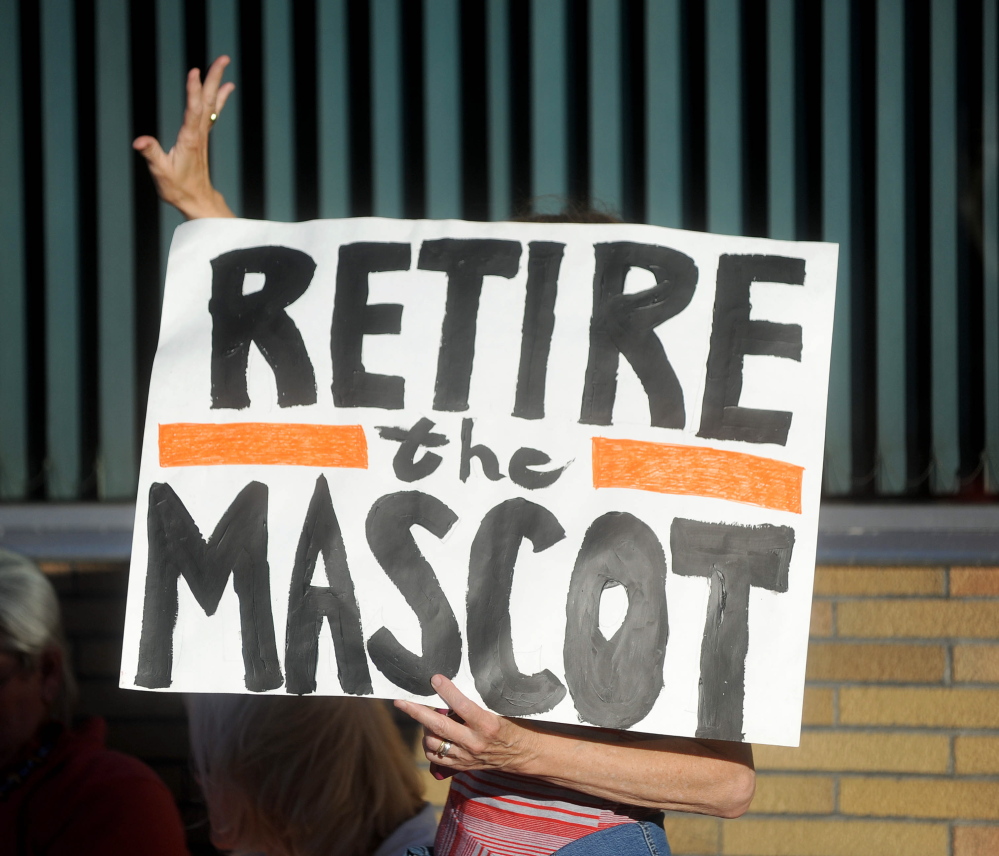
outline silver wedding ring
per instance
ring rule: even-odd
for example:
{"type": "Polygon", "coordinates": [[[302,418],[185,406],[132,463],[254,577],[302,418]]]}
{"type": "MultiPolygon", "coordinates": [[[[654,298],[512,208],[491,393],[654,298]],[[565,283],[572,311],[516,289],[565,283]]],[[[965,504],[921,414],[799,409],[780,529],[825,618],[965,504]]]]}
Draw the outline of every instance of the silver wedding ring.
{"type": "Polygon", "coordinates": [[[444,758],[447,757],[449,752],[452,747],[452,742],[448,740],[444,740],[437,749],[435,754],[440,758],[444,758]]]}

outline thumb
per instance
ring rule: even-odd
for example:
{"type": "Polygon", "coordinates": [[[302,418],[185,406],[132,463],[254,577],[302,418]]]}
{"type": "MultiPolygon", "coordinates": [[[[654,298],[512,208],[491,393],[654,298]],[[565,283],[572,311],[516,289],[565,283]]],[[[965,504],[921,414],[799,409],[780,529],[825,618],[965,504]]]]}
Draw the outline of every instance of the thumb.
{"type": "Polygon", "coordinates": [[[164,155],[163,149],[155,138],[151,136],[140,136],[133,141],[132,145],[133,149],[143,156],[150,164],[154,163],[161,159],[164,155]]]}

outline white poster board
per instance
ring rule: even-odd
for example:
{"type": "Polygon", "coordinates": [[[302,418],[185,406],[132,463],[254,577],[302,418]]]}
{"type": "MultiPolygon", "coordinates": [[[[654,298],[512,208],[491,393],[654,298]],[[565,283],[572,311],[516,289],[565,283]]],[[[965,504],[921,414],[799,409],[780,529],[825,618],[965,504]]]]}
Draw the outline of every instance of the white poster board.
{"type": "Polygon", "coordinates": [[[470,697],[500,714],[649,732],[792,745],[798,744],[818,516],[837,247],[730,237],[644,226],[406,221],[367,218],[287,224],[240,220],[200,220],[179,227],[171,251],[143,445],[120,685],[151,690],[347,694],[437,702],[428,680],[445,673],[470,697]]]}

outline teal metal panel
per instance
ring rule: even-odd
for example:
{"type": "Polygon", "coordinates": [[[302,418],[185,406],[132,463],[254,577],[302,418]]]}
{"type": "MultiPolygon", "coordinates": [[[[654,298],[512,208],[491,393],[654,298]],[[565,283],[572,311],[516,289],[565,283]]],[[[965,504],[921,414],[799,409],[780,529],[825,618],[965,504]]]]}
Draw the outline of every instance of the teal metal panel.
{"type": "Polygon", "coordinates": [[[373,209],[376,216],[401,217],[403,212],[403,150],[401,64],[401,15],[398,0],[371,0],[372,114],[373,180],[373,209]]]}
{"type": "Polygon", "coordinates": [[[292,64],[292,25],[290,0],[263,0],[263,63],[265,206],[266,219],[288,221],[294,219],[294,187],[295,105],[292,64]]]}
{"type": "Polygon", "coordinates": [[[999,109],[999,47],[999,19],[995,0],[984,0],[983,7],[983,218],[984,292],[985,426],[986,484],[990,491],[999,491],[999,109]]]}
{"type": "MultiPolygon", "coordinates": [[[[186,104],[186,72],[184,57],[184,0],[156,0],[157,27],[156,32],[157,62],[157,114],[159,140],[165,150],[169,151],[175,140],[182,121],[186,104]]],[[[160,285],[164,284],[169,250],[174,231],[185,218],[171,205],[163,202],[160,206],[160,285]]],[[[226,121],[230,121],[228,107],[226,121]]]]}
{"type": "Polygon", "coordinates": [[[595,202],[604,204],[619,213],[623,206],[622,76],[622,54],[621,9],[619,0],[589,0],[589,59],[590,93],[589,137],[590,143],[590,195],[595,202]]]}
{"type": "Polygon", "coordinates": [[[41,0],[43,162],[44,166],[45,286],[47,449],[48,496],[53,499],[72,499],[78,496],[81,474],[79,353],[80,349],[79,287],[78,180],[77,150],[73,143],[77,135],[74,5],[70,0],[41,0]]]}
{"type": "Polygon", "coordinates": [[[707,140],[707,218],[709,231],[728,234],[741,234],[743,226],[742,210],[743,206],[741,72],[741,0],[707,0],[706,24],[707,58],[706,88],[707,140]]]}
{"type": "Polygon", "coordinates": [[[536,210],[540,213],[559,211],[568,192],[567,36],[566,3],[562,0],[546,0],[531,4],[531,104],[532,138],[531,145],[532,189],[536,210]]]}
{"type": "Polygon", "coordinates": [[[881,494],[896,494],[905,491],[907,478],[905,321],[906,205],[905,178],[906,161],[905,130],[904,23],[904,0],[877,0],[877,79],[875,83],[877,107],[876,201],[877,343],[877,443],[878,460],[877,487],[881,494]]]}
{"type": "Polygon", "coordinates": [[[679,228],[683,225],[683,154],[684,112],[682,106],[682,54],[680,0],[659,0],[645,5],[646,206],[648,223],[679,228]]]}
{"type": "Polygon", "coordinates": [[[824,488],[828,495],[843,495],[850,492],[852,485],[852,440],[851,329],[852,251],[851,228],[852,186],[851,137],[851,77],[850,4],[837,0],[824,0],[823,10],[822,207],[824,239],[839,244],[838,270],[826,429],[824,488]]]}
{"type": "Polygon", "coordinates": [[[931,7],[931,211],[931,360],[933,479],[933,491],[938,494],[955,493],[959,486],[958,317],[958,290],[957,229],[959,218],[957,163],[957,75],[956,71],[957,29],[955,0],[933,0],[931,7]]]}
{"type": "Polygon", "coordinates": [[[346,217],[349,213],[349,126],[348,79],[347,75],[346,0],[325,0],[317,5],[318,51],[317,61],[319,213],[322,218],[346,217]]]}
{"type": "MultiPolygon", "coordinates": [[[[212,179],[215,186],[224,196],[231,210],[238,216],[242,213],[242,187],[241,104],[238,96],[228,100],[221,117],[212,130],[212,139],[210,155],[212,179]]],[[[226,71],[225,79],[235,82],[238,90],[240,77],[239,28],[238,23],[239,5],[235,0],[211,0],[207,5],[207,39],[209,53],[212,59],[224,54],[228,55],[232,61],[226,71]]]]}
{"type": "Polygon", "coordinates": [[[511,143],[509,35],[509,0],[487,0],[487,64],[488,132],[489,215],[492,220],[504,220],[512,216],[511,171],[511,143]]]}
{"type": "Polygon", "coordinates": [[[795,4],[794,0],[768,0],[768,117],[769,171],[769,236],[776,239],[791,240],[796,239],[796,204],[795,97],[796,75],[795,4]]]}
{"type": "Polygon", "coordinates": [[[25,262],[24,256],[22,114],[18,3],[0,3],[0,154],[0,256],[3,266],[0,276],[0,500],[23,498],[27,489],[26,352],[25,262]]]}
{"type": "Polygon", "coordinates": [[[424,68],[426,191],[427,217],[439,219],[460,217],[462,168],[461,147],[461,109],[458,0],[435,0],[424,5],[424,68]]]}
{"type": "Polygon", "coordinates": [[[137,454],[134,416],[136,403],[135,374],[134,229],[132,199],[131,102],[128,0],[104,0],[96,5],[97,118],[98,286],[99,457],[98,492],[101,499],[127,499],[135,495],[137,476],[137,454]]]}

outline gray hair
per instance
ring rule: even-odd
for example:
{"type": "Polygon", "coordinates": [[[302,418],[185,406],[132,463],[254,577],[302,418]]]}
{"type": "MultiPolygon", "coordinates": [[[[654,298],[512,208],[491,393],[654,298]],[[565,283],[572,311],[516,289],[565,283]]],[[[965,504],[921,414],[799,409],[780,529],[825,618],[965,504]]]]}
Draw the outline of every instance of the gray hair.
{"type": "Polygon", "coordinates": [[[36,669],[44,651],[55,649],[61,652],[63,676],[61,691],[50,712],[53,717],[67,723],[71,717],[72,705],[75,698],[75,684],[70,667],[68,650],[65,643],[58,599],[52,584],[31,560],[19,554],[0,549],[0,651],[16,655],[25,669],[36,669]]]}

